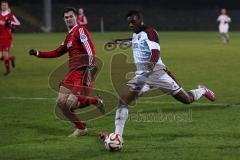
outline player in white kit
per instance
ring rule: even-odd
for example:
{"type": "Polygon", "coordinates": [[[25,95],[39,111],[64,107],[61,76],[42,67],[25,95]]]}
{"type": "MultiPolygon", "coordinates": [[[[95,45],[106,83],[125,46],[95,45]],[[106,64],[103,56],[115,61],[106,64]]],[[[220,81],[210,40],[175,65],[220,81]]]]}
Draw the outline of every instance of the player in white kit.
{"type": "MultiPolygon", "coordinates": [[[[124,91],[120,96],[118,106],[115,117],[115,133],[122,136],[125,123],[128,117],[128,105],[138,97],[143,88],[146,88],[146,86],[155,87],[167,94],[169,94],[179,101],[185,104],[189,104],[200,99],[201,96],[204,96],[210,100],[214,102],[215,97],[213,92],[202,85],[199,85],[197,89],[194,89],[187,92],[177,83],[175,79],[172,75],[167,69],[167,68],[163,63],[160,56],[160,46],[157,32],[151,27],[147,26],[143,23],[143,19],[141,13],[137,11],[130,11],[126,16],[129,27],[133,31],[133,35],[131,39],[133,54],[137,70],[133,79],[127,82],[124,91]]],[[[99,134],[100,138],[104,140],[107,134],[103,132],[99,134]]],[[[108,43],[118,42],[122,41],[119,39],[108,43]]],[[[130,39],[122,39],[125,42],[130,39]]]]}
{"type": "Polygon", "coordinates": [[[229,38],[229,33],[228,35],[229,27],[229,23],[231,22],[231,18],[227,15],[227,13],[226,9],[222,8],[224,9],[221,9],[220,13],[221,13],[217,19],[217,20],[219,23],[219,32],[222,39],[222,41],[224,44],[228,43],[230,39],[229,38]]]}

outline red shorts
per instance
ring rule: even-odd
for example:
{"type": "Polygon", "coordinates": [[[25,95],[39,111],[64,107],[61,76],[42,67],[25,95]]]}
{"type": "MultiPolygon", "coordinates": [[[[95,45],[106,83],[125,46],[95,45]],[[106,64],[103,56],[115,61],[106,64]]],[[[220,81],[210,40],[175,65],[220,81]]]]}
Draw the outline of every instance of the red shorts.
{"type": "Polygon", "coordinates": [[[7,51],[7,52],[11,49],[12,43],[12,41],[8,40],[0,40],[0,52],[7,51]]]}
{"type": "Polygon", "coordinates": [[[85,71],[73,71],[69,73],[68,73],[64,80],[61,83],[61,85],[71,90],[73,94],[77,95],[81,95],[88,96],[92,90],[93,86],[93,79],[88,79],[88,83],[84,83],[85,81],[85,71]]]}

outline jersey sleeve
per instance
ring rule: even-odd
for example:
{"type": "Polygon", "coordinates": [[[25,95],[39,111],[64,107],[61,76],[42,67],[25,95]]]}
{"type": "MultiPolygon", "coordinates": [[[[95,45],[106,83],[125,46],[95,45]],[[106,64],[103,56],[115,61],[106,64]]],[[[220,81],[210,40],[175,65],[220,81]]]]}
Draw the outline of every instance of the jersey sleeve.
{"type": "Polygon", "coordinates": [[[84,49],[87,54],[89,58],[89,65],[94,64],[95,51],[93,43],[89,35],[88,30],[84,27],[80,27],[79,30],[78,35],[77,35],[84,48],[84,49]]]}
{"type": "Polygon", "coordinates": [[[228,19],[228,23],[232,22],[231,21],[231,18],[230,17],[226,18],[228,19]]]}
{"type": "Polygon", "coordinates": [[[11,27],[14,28],[20,28],[21,26],[21,24],[19,20],[13,15],[11,17],[11,27]]]}
{"type": "Polygon", "coordinates": [[[147,35],[147,39],[146,42],[151,52],[151,56],[150,61],[151,62],[155,64],[157,63],[159,59],[160,49],[159,40],[158,35],[154,29],[150,28],[149,27],[146,31],[147,35]]]}
{"type": "Polygon", "coordinates": [[[81,24],[84,25],[87,25],[88,21],[86,17],[87,16],[83,16],[83,21],[79,23],[81,24]]]}
{"type": "Polygon", "coordinates": [[[64,43],[57,48],[57,49],[50,51],[38,51],[37,57],[42,58],[54,58],[59,57],[66,53],[67,51],[67,47],[64,43]]]}

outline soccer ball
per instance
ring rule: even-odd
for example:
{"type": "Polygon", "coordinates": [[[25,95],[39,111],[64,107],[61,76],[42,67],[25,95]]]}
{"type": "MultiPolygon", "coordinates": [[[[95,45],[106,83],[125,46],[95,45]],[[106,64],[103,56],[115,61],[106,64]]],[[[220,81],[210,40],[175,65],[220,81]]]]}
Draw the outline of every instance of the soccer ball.
{"type": "Polygon", "coordinates": [[[124,143],[122,137],[120,135],[113,133],[112,133],[108,135],[108,138],[107,136],[104,142],[105,143],[105,147],[107,150],[112,152],[121,150],[123,146],[124,143]]]}

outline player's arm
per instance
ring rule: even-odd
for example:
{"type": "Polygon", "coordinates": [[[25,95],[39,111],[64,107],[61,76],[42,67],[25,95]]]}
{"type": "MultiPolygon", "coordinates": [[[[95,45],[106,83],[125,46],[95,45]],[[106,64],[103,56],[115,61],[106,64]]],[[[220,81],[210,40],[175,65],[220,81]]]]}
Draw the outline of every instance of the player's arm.
{"type": "Polygon", "coordinates": [[[84,48],[84,49],[87,54],[89,58],[89,62],[88,64],[90,65],[94,63],[95,49],[92,41],[89,35],[89,34],[88,30],[84,27],[80,27],[82,28],[79,28],[79,32],[74,36],[78,36],[77,37],[84,48]]]}
{"type": "Polygon", "coordinates": [[[132,44],[132,38],[124,38],[122,39],[116,39],[108,41],[105,43],[104,48],[106,51],[110,51],[114,50],[117,46],[118,44],[121,49],[125,49],[129,48],[132,44]]]}
{"type": "Polygon", "coordinates": [[[6,27],[10,27],[11,28],[16,29],[21,27],[21,24],[19,20],[18,20],[13,14],[10,18],[6,19],[5,24],[6,27]]]}
{"type": "Polygon", "coordinates": [[[160,52],[160,48],[159,41],[157,33],[152,29],[150,29],[146,31],[147,35],[147,37],[146,41],[149,48],[151,52],[151,57],[148,63],[150,71],[151,70],[153,70],[154,66],[155,66],[159,59],[160,52]]]}
{"type": "Polygon", "coordinates": [[[126,43],[124,44],[129,43],[127,44],[131,43],[132,39],[133,38],[124,38],[120,39],[114,39],[107,42],[108,45],[108,43],[111,44],[121,44],[126,43]]]}
{"type": "Polygon", "coordinates": [[[227,24],[231,22],[231,18],[229,17],[228,16],[224,22],[226,24],[227,24]]]}
{"type": "Polygon", "coordinates": [[[20,28],[21,26],[21,24],[19,20],[13,15],[11,23],[11,27],[15,29],[16,28],[20,28]]]}
{"type": "Polygon", "coordinates": [[[86,16],[83,16],[83,21],[79,21],[79,24],[82,25],[86,25],[88,22],[86,16]]]}
{"type": "Polygon", "coordinates": [[[29,55],[35,56],[41,58],[54,58],[59,57],[66,53],[67,51],[67,46],[63,44],[64,45],[59,46],[57,49],[50,51],[40,51],[33,49],[32,48],[29,52],[29,55]]]}
{"type": "Polygon", "coordinates": [[[231,22],[231,18],[229,16],[228,18],[228,23],[230,23],[231,22]]]}
{"type": "Polygon", "coordinates": [[[89,86],[92,81],[93,80],[95,75],[97,71],[97,65],[96,67],[94,60],[95,62],[95,52],[94,45],[91,39],[90,38],[88,31],[85,27],[80,27],[79,30],[78,34],[76,35],[82,44],[86,53],[87,53],[88,57],[88,65],[85,71],[85,73],[83,79],[83,85],[85,86],[89,86]]]}

